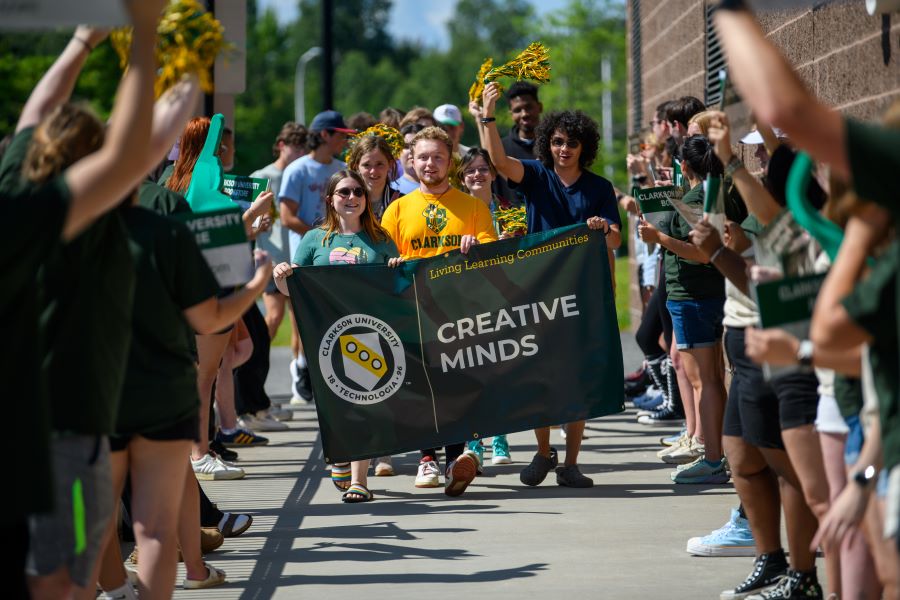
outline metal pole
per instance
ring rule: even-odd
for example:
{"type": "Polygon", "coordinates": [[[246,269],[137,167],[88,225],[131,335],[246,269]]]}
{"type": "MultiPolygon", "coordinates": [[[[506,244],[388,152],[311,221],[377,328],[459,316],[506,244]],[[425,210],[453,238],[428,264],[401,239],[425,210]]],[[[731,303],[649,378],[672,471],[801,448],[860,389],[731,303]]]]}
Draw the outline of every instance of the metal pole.
{"type": "Polygon", "coordinates": [[[601,59],[601,79],[603,84],[602,103],[602,127],[604,148],[606,156],[604,171],[607,178],[612,179],[614,170],[611,160],[613,153],[613,130],[612,107],[611,80],[611,64],[608,56],[604,55],[601,59]]]}
{"type": "Polygon", "coordinates": [[[295,114],[294,121],[300,124],[305,124],[305,71],[307,63],[321,54],[321,47],[312,47],[305,52],[297,61],[295,72],[294,99],[295,114]]]}
{"type": "Polygon", "coordinates": [[[322,68],[322,101],[323,103],[322,110],[329,110],[334,108],[333,89],[333,15],[334,9],[332,0],[322,0],[322,51],[323,55],[322,68]]]}

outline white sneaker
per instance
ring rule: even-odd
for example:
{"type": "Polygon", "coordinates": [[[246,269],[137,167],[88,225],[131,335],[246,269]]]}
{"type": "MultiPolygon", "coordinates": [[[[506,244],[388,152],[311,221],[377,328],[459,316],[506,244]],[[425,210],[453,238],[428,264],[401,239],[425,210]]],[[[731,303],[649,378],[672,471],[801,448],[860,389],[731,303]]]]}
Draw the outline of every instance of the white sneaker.
{"type": "Polygon", "coordinates": [[[197,461],[191,459],[191,464],[197,480],[230,480],[241,479],[246,475],[243,469],[225,463],[211,454],[207,454],[197,461]]]}
{"type": "Polygon", "coordinates": [[[665,457],[679,449],[685,444],[689,444],[690,439],[685,430],[681,435],[675,442],[675,443],[662,449],[656,453],[657,457],[665,461],[665,457]]]}
{"type": "Polygon", "coordinates": [[[430,461],[426,462],[420,462],[415,482],[415,487],[420,488],[429,488],[440,487],[439,478],[439,467],[435,461],[430,461]]]}
{"type": "Polygon", "coordinates": [[[290,409],[277,406],[273,404],[268,410],[269,415],[276,420],[280,422],[287,422],[293,420],[294,415],[294,411],[290,409]]]}
{"type": "Polygon", "coordinates": [[[268,411],[264,410],[254,414],[250,413],[241,416],[238,420],[239,427],[248,429],[254,432],[285,431],[289,429],[288,425],[276,420],[269,415],[268,411]]]}
{"type": "Polygon", "coordinates": [[[663,461],[669,464],[682,464],[692,462],[701,456],[705,453],[705,448],[703,444],[698,441],[695,437],[682,443],[679,447],[668,454],[662,457],[663,461]]]}

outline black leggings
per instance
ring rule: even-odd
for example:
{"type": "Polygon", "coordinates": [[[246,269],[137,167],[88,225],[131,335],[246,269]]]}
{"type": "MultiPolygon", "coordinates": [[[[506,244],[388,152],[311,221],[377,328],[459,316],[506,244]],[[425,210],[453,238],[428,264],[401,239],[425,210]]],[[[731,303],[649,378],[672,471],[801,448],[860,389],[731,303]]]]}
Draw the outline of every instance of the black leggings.
{"type": "Polygon", "coordinates": [[[672,338],[672,321],[666,305],[667,296],[664,283],[655,288],[649,300],[639,327],[635,335],[635,340],[648,360],[666,354],[659,346],[659,338],[662,334],[667,347],[671,348],[672,338]]]}
{"type": "Polygon", "coordinates": [[[270,408],[271,402],[265,391],[264,386],[269,371],[270,341],[267,324],[258,307],[254,304],[243,316],[243,321],[249,332],[253,345],[252,353],[249,359],[234,371],[235,406],[238,414],[254,413],[270,408]]]}

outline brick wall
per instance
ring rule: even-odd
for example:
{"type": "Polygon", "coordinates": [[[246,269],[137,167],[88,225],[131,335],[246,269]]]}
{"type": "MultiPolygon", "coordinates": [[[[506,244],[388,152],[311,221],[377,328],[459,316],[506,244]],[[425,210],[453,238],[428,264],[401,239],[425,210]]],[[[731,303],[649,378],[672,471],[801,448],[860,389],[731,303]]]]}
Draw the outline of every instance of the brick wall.
{"type": "MultiPolygon", "coordinates": [[[[811,91],[826,102],[857,118],[875,120],[894,101],[900,98],[900,12],[886,17],[868,15],[863,0],[829,4],[817,8],[762,14],[759,19],[767,35],[793,64],[811,91]]],[[[634,75],[629,54],[629,131],[647,127],[656,106],[665,100],[684,95],[693,95],[703,100],[706,80],[705,51],[706,2],[702,0],[643,0],[640,7],[642,110],[642,123],[635,123],[634,100],[631,93],[634,75]]],[[[631,312],[634,327],[640,322],[640,305],[635,277],[632,277],[631,312]]],[[[627,29],[629,49],[634,25],[631,21],[634,0],[628,0],[627,29]]]]}

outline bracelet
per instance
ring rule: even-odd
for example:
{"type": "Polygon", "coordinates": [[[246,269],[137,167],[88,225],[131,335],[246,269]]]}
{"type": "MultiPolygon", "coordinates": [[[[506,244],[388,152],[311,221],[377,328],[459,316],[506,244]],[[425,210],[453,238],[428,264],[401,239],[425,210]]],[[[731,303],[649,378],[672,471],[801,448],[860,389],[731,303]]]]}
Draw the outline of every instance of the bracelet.
{"type": "Polygon", "coordinates": [[[710,256],[710,263],[713,263],[724,250],[726,245],[722,244],[724,245],[719,246],[715,252],[710,256]]]}
{"type": "Polygon", "coordinates": [[[91,53],[94,49],[88,42],[74,35],[72,39],[81,43],[87,49],[88,53],[91,53]]]}
{"type": "Polygon", "coordinates": [[[725,167],[724,170],[724,175],[728,178],[733,179],[733,176],[736,171],[742,168],[744,168],[744,164],[738,156],[733,155],[731,159],[725,167]]]}
{"type": "Polygon", "coordinates": [[[479,121],[483,124],[491,123],[496,121],[496,117],[481,117],[479,121]]]}
{"type": "Polygon", "coordinates": [[[716,8],[718,9],[729,10],[733,11],[742,10],[746,9],[745,1],[741,0],[721,0],[716,8]]]}

